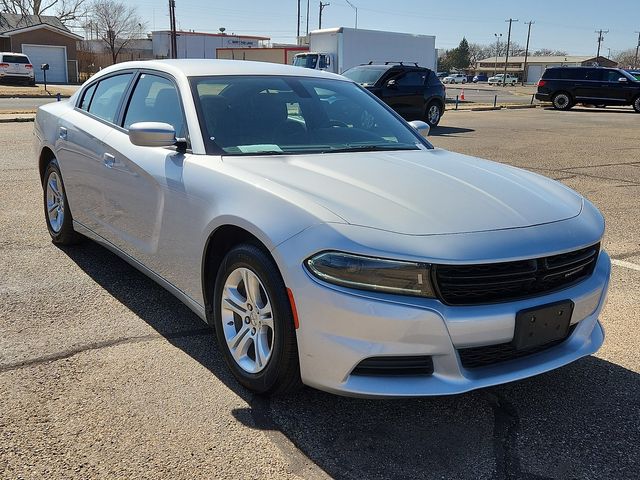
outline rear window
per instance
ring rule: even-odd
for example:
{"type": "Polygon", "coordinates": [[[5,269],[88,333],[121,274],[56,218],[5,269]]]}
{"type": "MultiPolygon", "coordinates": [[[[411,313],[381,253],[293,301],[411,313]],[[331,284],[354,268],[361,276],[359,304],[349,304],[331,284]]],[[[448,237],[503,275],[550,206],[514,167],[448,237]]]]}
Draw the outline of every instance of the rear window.
{"type": "Polygon", "coordinates": [[[3,55],[2,60],[3,62],[8,63],[13,63],[28,64],[30,63],[29,58],[23,55],[3,55]]]}

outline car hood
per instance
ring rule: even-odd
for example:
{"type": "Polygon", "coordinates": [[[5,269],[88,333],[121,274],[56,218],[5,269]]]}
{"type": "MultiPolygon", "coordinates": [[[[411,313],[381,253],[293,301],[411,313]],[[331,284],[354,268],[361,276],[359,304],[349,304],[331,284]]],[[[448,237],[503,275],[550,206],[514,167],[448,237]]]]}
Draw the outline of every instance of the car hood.
{"type": "Polygon", "coordinates": [[[339,216],[347,223],[404,234],[421,235],[464,233],[519,228],[560,221],[579,215],[582,208],[582,197],[558,182],[524,170],[439,149],[423,151],[369,152],[279,156],[239,157],[225,156],[223,160],[253,174],[252,181],[264,188],[294,190],[339,216]]]}

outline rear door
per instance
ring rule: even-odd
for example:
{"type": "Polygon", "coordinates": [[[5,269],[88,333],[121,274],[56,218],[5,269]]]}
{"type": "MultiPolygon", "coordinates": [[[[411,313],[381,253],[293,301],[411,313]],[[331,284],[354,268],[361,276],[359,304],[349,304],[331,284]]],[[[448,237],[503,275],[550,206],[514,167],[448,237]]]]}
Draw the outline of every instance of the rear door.
{"type": "Polygon", "coordinates": [[[409,70],[398,75],[392,78],[396,83],[390,87],[384,85],[383,99],[397,112],[408,121],[422,119],[424,112],[424,97],[425,85],[427,78],[427,72],[418,70],[409,70]]]}
{"type": "Polygon", "coordinates": [[[133,72],[124,72],[101,79],[85,88],[75,109],[63,117],[60,121],[58,134],[59,138],[57,153],[69,201],[74,219],[95,232],[103,231],[104,219],[109,216],[104,207],[104,182],[106,170],[105,159],[106,145],[103,140],[115,126],[120,112],[122,100],[133,76],[133,72]]]}
{"type": "Polygon", "coordinates": [[[577,100],[586,100],[591,101],[602,100],[603,98],[607,98],[607,93],[603,87],[603,70],[599,68],[577,68],[572,70],[573,72],[571,76],[575,81],[575,96],[577,100]]]}

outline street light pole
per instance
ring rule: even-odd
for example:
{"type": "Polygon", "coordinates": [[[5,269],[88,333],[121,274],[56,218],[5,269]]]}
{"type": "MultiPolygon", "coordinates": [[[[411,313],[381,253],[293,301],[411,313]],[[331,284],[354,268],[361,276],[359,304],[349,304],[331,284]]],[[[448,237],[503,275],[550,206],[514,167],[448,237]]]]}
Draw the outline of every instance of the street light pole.
{"type": "Polygon", "coordinates": [[[519,22],[517,21],[519,20],[510,18],[510,19],[504,21],[509,23],[508,35],[506,51],[505,63],[503,81],[503,87],[506,86],[506,82],[507,70],[509,54],[510,43],[510,39],[512,23],[515,22],[519,22]]]}
{"type": "Polygon", "coordinates": [[[355,29],[359,28],[358,27],[358,11],[357,7],[348,0],[345,0],[347,4],[355,10],[355,29]]]}
{"type": "Polygon", "coordinates": [[[638,33],[638,42],[636,48],[634,63],[634,68],[638,68],[638,55],[640,47],[640,31],[634,33],[638,33]]]}
{"type": "Polygon", "coordinates": [[[495,33],[494,34],[495,38],[496,36],[496,58],[494,66],[494,72],[493,76],[495,76],[497,72],[497,65],[499,49],[499,43],[501,36],[502,38],[502,33],[499,34],[495,33]]]}

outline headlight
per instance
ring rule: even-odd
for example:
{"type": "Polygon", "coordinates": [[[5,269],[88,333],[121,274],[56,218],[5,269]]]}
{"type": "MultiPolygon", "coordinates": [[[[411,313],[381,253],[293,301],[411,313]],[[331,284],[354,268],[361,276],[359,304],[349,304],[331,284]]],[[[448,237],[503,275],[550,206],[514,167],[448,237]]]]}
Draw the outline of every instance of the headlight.
{"type": "Polygon", "coordinates": [[[424,297],[436,297],[430,279],[430,264],[391,260],[362,256],[339,252],[322,252],[306,260],[305,263],[309,271],[316,277],[330,283],[350,288],[424,297]]]}

